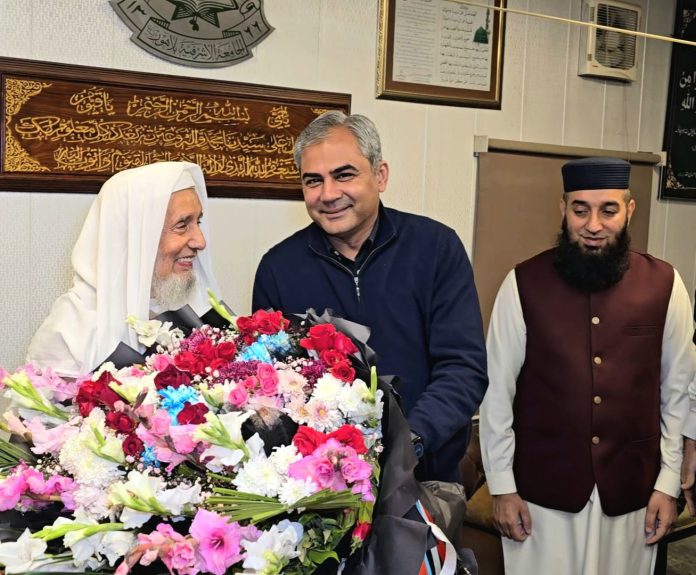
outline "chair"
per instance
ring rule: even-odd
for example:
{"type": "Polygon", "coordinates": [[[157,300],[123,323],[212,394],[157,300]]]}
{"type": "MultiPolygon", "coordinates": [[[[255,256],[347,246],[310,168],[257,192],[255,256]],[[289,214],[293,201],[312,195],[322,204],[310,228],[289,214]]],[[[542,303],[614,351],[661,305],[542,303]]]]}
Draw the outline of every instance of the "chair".
{"type": "Polygon", "coordinates": [[[657,556],[654,575],[666,575],[667,571],[668,547],[670,543],[684,539],[691,536],[696,535],[696,517],[693,517],[689,514],[688,509],[684,509],[677,519],[674,526],[673,530],[661,539],[657,545],[657,556]]]}
{"type": "Polygon", "coordinates": [[[504,571],[501,538],[493,524],[492,505],[492,499],[486,483],[482,465],[479,438],[478,417],[473,422],[472,436],[466,453],[459,465],[460,472],[468,499],[467,508],[460,534],[459,547],[466,547],[472,549],[478,563],[480,575],[503,575],[504,571]]]}

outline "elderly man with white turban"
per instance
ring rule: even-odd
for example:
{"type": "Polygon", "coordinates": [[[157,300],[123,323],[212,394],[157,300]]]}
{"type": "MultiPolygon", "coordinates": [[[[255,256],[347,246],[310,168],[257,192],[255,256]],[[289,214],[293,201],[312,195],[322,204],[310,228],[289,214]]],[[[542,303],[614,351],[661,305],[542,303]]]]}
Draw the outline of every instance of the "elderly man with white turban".
{"type": "Polygon", "coordinates": [[[188,303],[199,315],[209,308],[206,289],[218,290],[212,271],[209,250],[205,250],[207,229],[201,220],[207,199],[204,177],[199,165],[183,162],[162,162],[123,171],[110,178],[103,186],[89,212],[72,254],[74,276],[72,288],[56,300],[48,317],[35,334],[30,344],[27,359],[39,367],[50,367],[62,377],[75,377],[93,370],[112,353],[120,341],[142,351],[136,335],[125,322],[128,314],[144,320],[164,311],[177,309],[188,303]]]}

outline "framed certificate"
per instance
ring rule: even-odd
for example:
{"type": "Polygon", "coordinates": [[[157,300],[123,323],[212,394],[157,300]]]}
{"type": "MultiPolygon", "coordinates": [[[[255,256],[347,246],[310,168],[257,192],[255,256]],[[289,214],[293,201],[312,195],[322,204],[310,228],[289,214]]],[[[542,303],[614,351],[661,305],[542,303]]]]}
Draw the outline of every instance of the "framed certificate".
{"type": "Polygon", "coordinates": [[[377,76],[377,97],[381,98],[458,106],[500,108],[503,60],[504,16],[502,11],[493,8],[505,8],[505,0],[482,0],[476,4],[487,4],[491,7],[474,6],[451,0],[380,0],[377,76]]]}

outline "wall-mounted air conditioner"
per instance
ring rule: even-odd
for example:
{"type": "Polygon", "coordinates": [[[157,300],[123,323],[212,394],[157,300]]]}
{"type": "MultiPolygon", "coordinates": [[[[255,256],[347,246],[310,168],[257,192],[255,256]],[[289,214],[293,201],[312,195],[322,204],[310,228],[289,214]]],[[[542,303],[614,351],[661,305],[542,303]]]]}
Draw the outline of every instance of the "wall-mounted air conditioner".
{"type": "MultiPolygon", "coordinates": [[[[587,27],[583,27],[580,37],[579,75],[626,81],[634,81],[637,75],[637,36],[619,32],[587,27]]],[[[582,21],[634,31],[639,31],[641,16],[641,8],[635,5],[611,0],[582,0],[582,21]]]]}

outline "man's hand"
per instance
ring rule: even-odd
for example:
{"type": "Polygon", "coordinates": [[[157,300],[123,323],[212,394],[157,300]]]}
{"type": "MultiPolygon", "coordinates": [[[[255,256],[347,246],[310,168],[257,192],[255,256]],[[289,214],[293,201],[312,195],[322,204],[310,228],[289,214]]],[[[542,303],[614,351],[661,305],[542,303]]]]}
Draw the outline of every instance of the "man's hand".
{"type": "Polygon", "coordinates": [[[696,440],[684,437],[684,454],[681,471],[681,487],[684,493],[688,507],[691,516],[696,516],[696,499],[694,487],[696,472],[696,440]]]}
{"type": "Polygon", "coordinates": [[[659,541],[671,528],[677,516],[676,509],[676,499],[659,491],[653,491],[647,506],[645,522],[645,532],[647,537],[646,544],[650,545],[659,541]]]}
{"type": "Polygon", "coordinates": [[[531,519],[527,504],[520,497],[517,493],[506,494],[493,496],[493,503],[494,523],[499,532],[504,536],[519,542],[523,541],[531,534],[531,519]]]}

